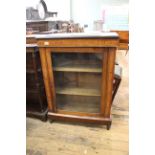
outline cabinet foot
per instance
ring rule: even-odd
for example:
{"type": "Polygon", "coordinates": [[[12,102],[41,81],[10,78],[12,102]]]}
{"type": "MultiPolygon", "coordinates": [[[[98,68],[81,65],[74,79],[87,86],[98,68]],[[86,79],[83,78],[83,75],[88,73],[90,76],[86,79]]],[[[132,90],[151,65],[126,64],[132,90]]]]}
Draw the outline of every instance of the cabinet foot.
{"type": "Polygon", "coordinates": [[[50,119],[49,122],[52,123],[55,121],[50,119]]]}
{"type": "Polygon", "coordinates": [[[44,116],[43,116],[41,120],[44,122],[48,121],[47,120],[47,115],[46,115],[44,116]]]}
{"type": "Polygon", "coordinates": [[[26,116],[28,117],[37,118],[44,122],[48,121],[47,120],[47,115],[48,109],[44,110],[46,111],[41,112],[27,111],[26,112],[26,116]]]}
{"type": "Polygon", "coordinates": [[[109,122],[107,125],[107,130],[110,130],[112,122],[109,122]]]}

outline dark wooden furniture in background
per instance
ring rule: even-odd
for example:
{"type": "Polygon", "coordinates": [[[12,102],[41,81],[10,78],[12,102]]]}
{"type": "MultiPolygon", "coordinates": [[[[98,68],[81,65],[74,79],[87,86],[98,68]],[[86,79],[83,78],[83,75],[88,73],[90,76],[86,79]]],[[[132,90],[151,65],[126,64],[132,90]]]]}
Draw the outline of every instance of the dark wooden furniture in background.
{"type": "Polygon", "coordinates": [[[124,50],[128,51],[129,49],[129,31],[124,31],[126,30],[122,31],[124,30],[113,30],[110,32],[116,32],[119,36],[119,44],[118,49],[120,50],[124,50]]]}
{"type": "Polygon", "coordinates": [[[112,122],[111,115],[111,108],[113,88],[114,71],[116,50],[119,43],[118,35],[115,33],[105,33],[79,34],[60,34],[44,35],[36,36],[37,42],[39,49],[46,93],[48,105],[48,118],[52,120],[74,121],[83,122],[87,122],[103,124],[107,125],[107,129],[110,129],[111,123],[112,122]]]}
{"type": "Polygon", "coordinates": [[[42,74],[42,71],[40,62],[40,58],[38,48],[36,44],[27,44],[26,47],[26,112],[27,116],[35,117],[39,118],[44,121],[48,120],[47,119],[47,111],[48,111],[47,107],[47,103],[44,86],[42,74]]]}
{"type": "Polygon", "coordinates": [[[38,20],[34,21],[36,20],[32,21],[27,21],[26,24],[26,28],[29,29],[33,29],[31,30],[41,32],[44,31],[48,31],[49,30],[48,25],[49,22],[48,21],[40,20],[36,21],[38,20]]]}
{"type": "Polygon", "coordinates": [[[26,28],[27,30],[30,29],[33,31],[36,31],[36,33],[47,31],[56,30],[61,30],[63,26],[64,23],[68,24],[70,22],[66,21],[62,21],[56,20],[58,21],[52,21],[38,20],[34,20],[30,21],[27,21],[26,24],[26,28]]]}

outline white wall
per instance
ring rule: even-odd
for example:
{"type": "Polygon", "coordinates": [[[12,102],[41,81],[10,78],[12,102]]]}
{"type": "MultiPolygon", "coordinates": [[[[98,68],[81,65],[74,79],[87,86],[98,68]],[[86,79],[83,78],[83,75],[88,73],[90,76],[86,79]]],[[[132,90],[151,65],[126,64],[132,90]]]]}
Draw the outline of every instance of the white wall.
{"type": "MultiPolygon", "coordinates": [[[[68,20],[73,19],[75,23],[80,23],[81,26],[88,25],[88,30],[93,30],[93,22],[96,20],[101,20],[102,18],[102,11],[104,6],[120,6],[126,4],[128,5],[129,1],[130,0],[44,0],[46,3],[48,10],[49,11],[54,11],[58,12],[58,19],[63,20],[68,20]]],[[[113,27],[113,29],[128,29],[127,23],[128,21],[127,15],[124,15],[126,16],[120,18],[114,17],[110,14],[109,16],[108,14],[108,24],[109,28],[113,27]],[[124,19],[126,25],[119,25],[121,22],[122,18],[124,19]],[[118,21],[117,24],[113,22],[118,21]]],[[[40,0],[27,0],[27,4],[31,4],[35,5],[40,0]]]]}
{"type": "Polygon", "coordinates": [[[102,19],[102,10],[103,6],[109,5],[111,6],[127,4],[129,3],[129,0],[71,0],[72,2],[71,17],[75,22],[79,22],[81,25],[82,27],[84,24],[88,24],[88,28],[89,30],[93,30],[93,22],[94,20],[98,20],[102,19]]]}
{"type": "Polygon", "coordinates": [[[26,0],[26,7],[32,7],[36,9],[36,5],[38,4],[40,0],[26,0]]]}
{"type": "Polygon", "coordinates": [[[54,11],[58,12],[58,18],[64,20],[70,20],[70,0],[43,0],[46,2],[48,10],[49,11],[56,12],[54,11]]]}

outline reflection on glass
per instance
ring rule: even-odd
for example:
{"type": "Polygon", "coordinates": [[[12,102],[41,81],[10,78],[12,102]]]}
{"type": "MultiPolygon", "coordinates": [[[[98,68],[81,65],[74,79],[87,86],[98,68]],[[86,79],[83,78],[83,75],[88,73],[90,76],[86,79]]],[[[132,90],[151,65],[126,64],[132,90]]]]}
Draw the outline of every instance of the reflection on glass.
{"type": "Polygon", "coordinates": [[[54,77],[56,92],[56,104],[57,108],[62,110],[69,111],[99,113],[100,106],[101,88],[102,66],[102,54],[95,54],[71,53],[55,53],[53,54],[52,55],[52,59],[53,65],[54,77]]]}

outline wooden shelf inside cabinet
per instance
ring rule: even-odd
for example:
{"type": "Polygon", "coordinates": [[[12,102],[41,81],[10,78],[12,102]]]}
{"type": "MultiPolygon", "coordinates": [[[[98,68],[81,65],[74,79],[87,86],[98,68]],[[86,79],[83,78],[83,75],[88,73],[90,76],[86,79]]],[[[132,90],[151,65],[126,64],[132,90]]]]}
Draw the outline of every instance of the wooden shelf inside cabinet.
{"type": "Polygon", "coordinates": [[[36,38],[40,53],[44,80],[48,103],[48,118],[54,120],[74,121],[81,122],[97,123],[106,125],[109,130],[112,122],[111,115],[111,111],[113,87],[115,58],[116,50],[119,44],[119,39],[118,34],[113,32],[103,33],[97,33],[87,33],[55,34],[37,35],[36,38]]]}
{"type": "Polygon", "coordinates": [[[98,68],[93,68],[79,67],[54,67],[53,70],[54,71],[60,72],[58,71],[65,72],[81,72],[96,73],[101,73],[102,71],[102,69],[98,68]]]}
{"type": "Polygon", "coordinates": [[[86,61],[80,60],[72,60],[74,61],[69,61],[65,62],[65,60],[63,63],[59,63],[59,65],[53,67],[53,70],[56,71],[71,72],[81,72],[100,73],[102,72],[102,66],[99,64],[93,61],[84,60],[86,61]]]}
{"type": "Polygon", "coordinates": [[[87,96],[101,96],[100,91],[96,89],[81,88],[68,88],[64,87],[62,88],[57,88],[56,91],[57,94],[72,95],[87,96]]]}
{"type": "Polygon", "coordinates": [[[100,73],[102,72],[102,68],[101,64],[100,64],[93,60],[92,61],[88,60],[73,60],[71,61],[59,60],[59,64],[58,65],[53,67],[53,70],[56,71],[71,72],[81,72],[96,73],[100,73]]]}

